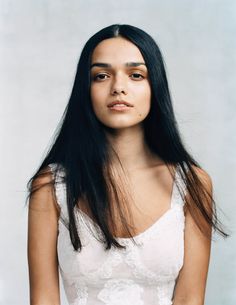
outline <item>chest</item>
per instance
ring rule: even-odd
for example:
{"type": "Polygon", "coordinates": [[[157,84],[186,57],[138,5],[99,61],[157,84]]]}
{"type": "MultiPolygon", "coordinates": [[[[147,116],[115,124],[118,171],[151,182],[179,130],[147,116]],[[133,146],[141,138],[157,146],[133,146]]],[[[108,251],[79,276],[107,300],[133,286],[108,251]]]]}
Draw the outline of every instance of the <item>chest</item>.
{"type": "MultiPolygon", "coordinates": [[[[173,196],[174,180],[170,173],[166,170],[158,171],[154,169],[133,174],[128,177],[122,185],[125,189],[126,197],[122,207],[122,212],[129,226],[132,236],[135,236],[145,231],[166,213],[171,209],[173,196]]],[[[120,218],[120,215],[116,206],[116,202],[111,200],[111,204],[114,217],[116,219],[115,224],[111,225],[111,231],[114,236],[127,238],[128,234],[120,218]]],[[[88,208],[85,202],[81,200],[80,203],[80,209],[92,219],[94,219],[88,208]]],[[[117,181],[118,185],[119,181],[117,181]]]]}
{"type": "Polygon", "coordinates": [[[165,211],[170,208],[172,192],[173,188],[173,179],[170,177],[160,177],[154,174],[156,172],[151,172],[144,175],[137,175],[133,177],[130,182],[130,190],[133,200],[134,204],[130,206],[130,207],[135,215],[146,213],[147,215],[156,219],[165,211]]]}

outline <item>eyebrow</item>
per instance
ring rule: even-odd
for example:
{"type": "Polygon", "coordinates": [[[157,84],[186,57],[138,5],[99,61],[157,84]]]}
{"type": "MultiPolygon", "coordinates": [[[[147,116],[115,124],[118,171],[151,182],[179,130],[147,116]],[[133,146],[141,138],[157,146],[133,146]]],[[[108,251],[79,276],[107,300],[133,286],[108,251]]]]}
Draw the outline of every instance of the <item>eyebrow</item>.
{"type": "MultiPolygon", "coordinates": [[[[111,68],[112,66],[113,65],[106,63],[97,62],[93,63],[90,67],[90,69],[91,69],[96,66],[98,67],[111,68]]],[[[136,67],[142,65],[146,66],[147,65],[143,62],[128,62],[124,64],[127,67],[136,67]]]]}

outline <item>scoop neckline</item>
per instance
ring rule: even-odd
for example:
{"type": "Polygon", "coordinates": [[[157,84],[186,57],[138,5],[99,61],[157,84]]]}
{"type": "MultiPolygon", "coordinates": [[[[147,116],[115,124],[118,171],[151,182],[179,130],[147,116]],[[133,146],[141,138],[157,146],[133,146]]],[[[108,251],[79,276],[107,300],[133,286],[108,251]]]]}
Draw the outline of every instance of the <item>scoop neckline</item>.
{"type": "MultiPolygon", "coordinates": [[[[151,224],[148,228],[134,236],[130,237],[120,237],[114,236],[114,240],[115,239],[118,241],[122,241],[127,242],[132,240],[132,239],[136,240],[144,236],[154,229],[153,228],[163,221],[174,209],[173,209],[175,205],[174,204],[175,195],[176,191],[176,184],[178,172],[178,169],[179,165],[177,165],[175,171],[172,187],[170,199],[169,208],[156,220],[151,224]]],[[[76,207],[76,211],[84,216],[93,226],[100,228],[96,222],[86,213],[80,209],[81,208],[76,207]]]]}

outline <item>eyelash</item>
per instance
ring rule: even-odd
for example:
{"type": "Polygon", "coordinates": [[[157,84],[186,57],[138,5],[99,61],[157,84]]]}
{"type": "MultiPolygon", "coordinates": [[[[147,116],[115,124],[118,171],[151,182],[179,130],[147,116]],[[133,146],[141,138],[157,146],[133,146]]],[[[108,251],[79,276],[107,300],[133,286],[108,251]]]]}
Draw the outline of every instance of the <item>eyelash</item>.
{"type": "MultiPolygon", "coordinates": [[[[102,73],[95,75],[93,78],[94,81],[99,80],[98,78],[100,76],[108,76],[108,75],[104,73],[102,73]]],[[[138,80],[146,78],[141,74],[139,73],[133,73],[130,75],[138,75],[142,77],[140,78],[135,78],[138,80]]],[[[104,78],[102,79],[100,79],[100,81],[102,81],[106,79],[104,78]]]]}

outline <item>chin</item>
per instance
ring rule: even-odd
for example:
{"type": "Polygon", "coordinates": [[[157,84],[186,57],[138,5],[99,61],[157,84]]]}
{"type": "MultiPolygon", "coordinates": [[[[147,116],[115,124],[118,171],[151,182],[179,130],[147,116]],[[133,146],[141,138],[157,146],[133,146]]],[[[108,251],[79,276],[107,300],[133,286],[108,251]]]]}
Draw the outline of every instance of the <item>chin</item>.
{"type": "Polygon", "coordinates": [[[140,122],[128,122],[120,123],[122,122],[116,123],[110,123],[109,121],[109,124],[104,122],[101,123],[103,124],[105,128],[114,130],[121,130],[130,128],[141,125],[142,121],[138,121],[140,122]]]}

